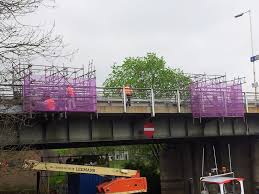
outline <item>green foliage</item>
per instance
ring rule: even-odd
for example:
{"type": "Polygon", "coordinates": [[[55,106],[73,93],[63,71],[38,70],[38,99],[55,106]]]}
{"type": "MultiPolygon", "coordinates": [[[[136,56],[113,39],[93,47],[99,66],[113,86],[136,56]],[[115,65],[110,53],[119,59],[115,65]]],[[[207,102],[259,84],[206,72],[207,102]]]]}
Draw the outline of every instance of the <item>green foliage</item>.
{"type": "Polygon", "coordinates": [[[54,152],[58,153],[57,154],[62,156],[68,154],[70,150],[68,149],[54,149],[54,152]]]}
{"type": "Polygon", "coordinates": [[[52,186],[57,186],[55,185],[63,184],[65,181],[65,174],[67,173],[63,172],[56,172],[52,173],[49,180],[49,184],[52,186]]]}
{"type": "Polygon", "coordinates": [[[117,168],[121,169],[126,168],[124,167],[127,162],[126,160],[120,160],[122,161],[118,160],[114,160],[109,162],[109,167],[113,168],[117,168]]]}
{"type": "Polygon", "coordinates": [[[158,168],[157,167],[156,163],[153,162],[149,160],[143,161],[137,160],[135,160],[127,162],[124,167],[128,169],[131,169],[140,170],[141,174],[142,177],[146,177],[147,178],[148,192],[146,193],[151,194],[157,194],[161,193],[160,186],[160,172],[158,168]]]}
{"type": "MultiPolygon", "coordinates": [[[[146,144],[148,145],[135,145],[115,146],[93,147],[84,148],[66,149],[55,150],[57,154],[64,155],[84,155],[99,154],[101,155],[112,154],[116,151],[128,151],[130,160],[128,161],[120,161],[114,160],[109,162],[109,167],[117,168],[121,168],[132,169],[140,170],[142,176],[147,178],[148,184],[148,194],[160,194],[160,175],[158,159],[158,154],[160,149],[163,149],[164,145],[152,145],[146,144]]],[[[54,177],[50,180],[53,185],[58,184],[62,184],[62,177],[54,177]]]]}
{"type": "Polygon", "coordinates": [[[137,158],[145,156],[150,158],[151,156],[152,158],[152,152],[151,145],[126,145],[122,146],[113,146],[93,147],[81,148],[61,149],[57,149],[53,151],[58,155],[62,156],[67,155],[72,155],[70,156],[77,155],[101,155],[112,154],[116,151],[128,151],[130,156],[134,156],[134,158],[137,158]]]}
{"type": "Polygon", "coordinates": [[[133,88],[150,88],[166,90],[187,89],[188,85],[189,87],[190,79],[179,69],[175,69],[165,66],[166,63],[163,57],[159,57],[154,53],[147,53],[147,55],[143,57],[129,57],[125,59],[121,65],[112,65],[112,71],[104,83],[104,87],[121,87],[129,83],[133,88]]]}

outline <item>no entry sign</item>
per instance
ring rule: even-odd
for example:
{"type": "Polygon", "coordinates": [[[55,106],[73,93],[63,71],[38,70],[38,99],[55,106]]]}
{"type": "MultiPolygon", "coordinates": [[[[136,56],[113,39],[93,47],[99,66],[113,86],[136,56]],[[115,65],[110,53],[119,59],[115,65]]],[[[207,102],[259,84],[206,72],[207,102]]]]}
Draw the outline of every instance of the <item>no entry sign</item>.
{"type": "Polygon", "coordinates": [[[153,138],[154,133],[155,131],[155,127],[154,123],[149,122],[145,122],[147,123],[144,123],[144,134],[149,138],[153,138]]]}

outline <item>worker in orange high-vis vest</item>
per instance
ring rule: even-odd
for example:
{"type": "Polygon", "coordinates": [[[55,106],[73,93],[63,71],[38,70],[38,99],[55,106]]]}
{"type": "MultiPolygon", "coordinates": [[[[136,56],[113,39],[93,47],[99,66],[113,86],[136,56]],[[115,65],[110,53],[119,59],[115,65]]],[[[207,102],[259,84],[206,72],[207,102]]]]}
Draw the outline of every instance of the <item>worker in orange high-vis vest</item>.
{"type": "Polygon", "coordinates": [[[127,105],[130,106],[131,106],[131,98],[133,94],[133,89],[132,91],[131,85],[127,84],[128,85],[125,85],[124,89],[126,97],[127,97],[127,105]]]}
{"type": "Polygon", "coordinates": [[[67,106],[68,110],[71,110],[75,108],[76,107],[75,100],[75,93],[74,89],[71,85],[67,85],[66,91],[67,95],[67,100],[68,108],[67,106]]]}
{"type": "Polygon", "coordinates": [[[47,96],[46,100],[44,102],[45,106],[47,111],[55,111],[56,109],[56,105],[55,101],[52,97],[48,96],[47,96]]]}

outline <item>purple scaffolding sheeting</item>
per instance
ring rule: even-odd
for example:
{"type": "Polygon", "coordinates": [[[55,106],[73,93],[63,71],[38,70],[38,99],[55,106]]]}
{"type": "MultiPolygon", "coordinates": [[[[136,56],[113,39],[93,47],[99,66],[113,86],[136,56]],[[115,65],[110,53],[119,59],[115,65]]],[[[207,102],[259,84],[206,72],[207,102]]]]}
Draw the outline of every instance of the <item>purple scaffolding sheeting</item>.
{"type": "Polygon", "coordinates": [[[214,84],[216,85],[206,84],[201,85],[195,84],[191,84],[191,105],[192,113],[194,118],[209,117],[244,117],[244,102],[242,92],[242,87],[240,84],[236,85],[214,84]]]}
{"type": "Polygon", "coordinates": [[[76,81],[72,80],[68,80],[61,77],[57,77],[51,76],[47,79],[43,76],[28,76],[24,82],[24,106],[24,111],[29,112],[96,112],[96,78],[89,79],[85,78],[85,79],[81,78],[76,81]],[[47,99],[53,98],[54,109],[50,109],[47,105],[47,99]],[[74,95],[70,96],[67,87],[72,86],[74,95]]]}

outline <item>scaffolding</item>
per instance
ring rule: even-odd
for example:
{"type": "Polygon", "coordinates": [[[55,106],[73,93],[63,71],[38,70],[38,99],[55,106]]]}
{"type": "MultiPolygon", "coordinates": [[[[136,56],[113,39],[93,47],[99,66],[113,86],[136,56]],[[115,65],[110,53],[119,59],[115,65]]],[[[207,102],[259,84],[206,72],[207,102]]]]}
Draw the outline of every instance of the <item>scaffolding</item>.
{"type": "Polygon", "coordinates": [[[23,110],[26,112],[96,112],[96,81],[95,70],[92,63],[89,63],[87,71],[84,66],[82,68],[59,66],[44,66],[34,65],[27,68],[24,72],[25,75],[23,81],[23,110]]]}
{"type": "Polygon", "coordinates": [[[21,111],[22,99],[23,90],[22,89],[22,85],[26,71],[30,65],[21,64],[13,65],[15,64],[9,65],[0,64],[0,113],[16,113],[21,111]]]}
{"type": "Polygon", "coordinates": [[[227,80],[225,75],[221,76],[217,75],[210,76],[205,74],[200,74],[192,77],[193,80],[190,87],[191,99],[191,105],[192,113],[194,118],[225,117],[244,117],[244,102],[242,90],[242,85],[245,81],[244,78],[236,78],[232,80],[228,81],[227,80]]]}

